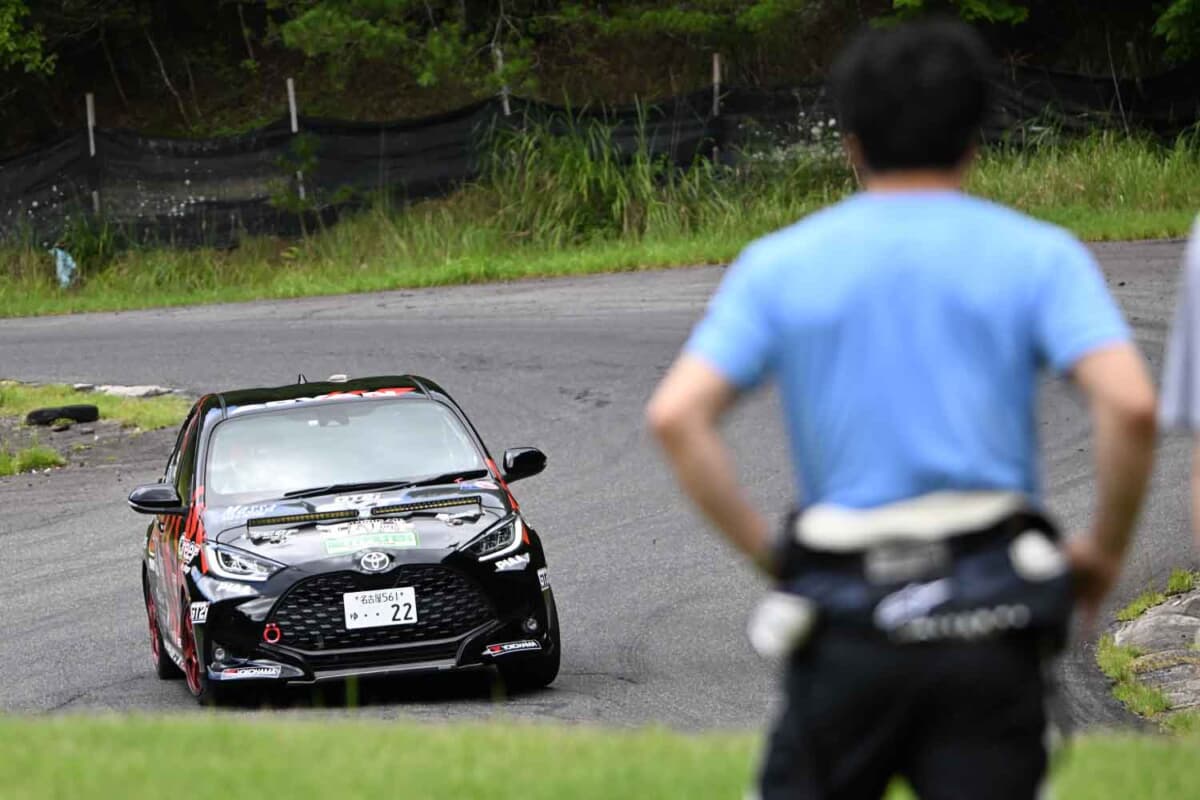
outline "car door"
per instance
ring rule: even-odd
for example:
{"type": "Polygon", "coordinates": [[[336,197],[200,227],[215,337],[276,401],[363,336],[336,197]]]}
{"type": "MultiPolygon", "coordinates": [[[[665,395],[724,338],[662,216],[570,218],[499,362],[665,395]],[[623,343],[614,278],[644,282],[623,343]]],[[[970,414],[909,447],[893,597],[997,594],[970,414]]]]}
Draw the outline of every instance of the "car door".
{"type": "MultiPolygon", "coordinates": [[[[183,579],[183,567],[180,556],[181,536],[187,514],[162,514],[156,516],[151,526],[159,568],[157,576],[158,593],[156,597],[161,629],[169,632],[169,638],[176,649],[181,648],[181,603],[183,579]]],[[[194,471],[195,445],[198,416],[194,407],[182,426],[174,449],[161,481],[175,486],[186,509],[190,502],[190,486],[194,471]]]]}

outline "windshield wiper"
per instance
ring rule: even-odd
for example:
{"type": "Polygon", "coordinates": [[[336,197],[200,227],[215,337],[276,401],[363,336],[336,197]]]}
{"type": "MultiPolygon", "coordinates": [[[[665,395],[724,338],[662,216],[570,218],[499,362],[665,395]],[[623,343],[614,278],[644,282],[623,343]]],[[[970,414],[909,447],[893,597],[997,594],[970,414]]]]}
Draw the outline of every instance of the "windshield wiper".
{"type": "Polygon", "coordinates": [[[459,471],[401,481],[397,480],[335,484],[285,492],[283,498],[294,499],[319,496],[326,494],[365,491],[391,491],[416,486],[424,486],[485,477],[490,473],[484,469],[459,471]]]}
{"type": "Polygon", "coordinates": [[[411,480],[407,485],[410,486],[426,486],[456,482],[462,480],[467,480],[488,477],[489,472],[483,469],[451,472],[438,475],[424,477],[411,480]]]}
{"type": "Polygon", "coordinates": [[[313,497],[326,494],[374,490],[378,491],[400,489],[412,485],[412,481],[373,481],[375,482],[342,483],[291,491],[282,494],[282,498],[300,498],[313,497]]]}

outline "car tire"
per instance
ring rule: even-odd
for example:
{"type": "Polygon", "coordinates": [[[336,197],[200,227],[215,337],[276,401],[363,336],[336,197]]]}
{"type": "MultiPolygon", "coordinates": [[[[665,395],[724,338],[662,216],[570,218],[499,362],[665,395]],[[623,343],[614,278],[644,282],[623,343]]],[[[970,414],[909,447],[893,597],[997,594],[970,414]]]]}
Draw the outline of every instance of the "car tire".
{"type": "Polygon", "coordinates": [[[560,668],[561,653],[560,634],[556,607],[551,599],[549,606],[549,632],[550,646],[547,652],[537,655],[499,664],[498,668],[506,689],[509,693],[513,693],[541,689],[550,685],[556,678],[560,668]]]}
{"type": "Polygon", "coordinates": [[[149,623],[149,631],[151,639],[151,657],[157,677],[163,680],[176,680],[184,677],[183,673],[166,652],[157,620],[156,604],[150,591],[145,573],[143,573],[143,581],[144,602],[149,623]]]}
{"type": "Polygon", "coordinates": [[[89,404],[75,404],[59,407],[46,407],[33,410],[28,413],[25,419],[27,425],[49,425],[59,419],[68,419],[74,422],[83,423],[93,422],[99,420],[99,412],[97,406],[89,404]]]}
{"type": "Polygon", "coordinates": [[[184,628],[183,636],[184,650],[184,668],[183,673],[188,689],[200,705],[207,706],[219,705],[229,695],[225,687],[208,679],[202,657],[199,653],[187,602],[182,602],[181,611],[184,628]]]}

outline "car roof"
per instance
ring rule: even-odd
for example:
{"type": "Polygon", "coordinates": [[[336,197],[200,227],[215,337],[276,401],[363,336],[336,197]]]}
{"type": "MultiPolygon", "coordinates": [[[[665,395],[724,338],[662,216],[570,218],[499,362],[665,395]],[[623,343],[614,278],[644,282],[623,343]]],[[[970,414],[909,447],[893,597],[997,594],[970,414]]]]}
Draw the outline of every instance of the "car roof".
{"type": "Polygon", "coordinates": [[[415,375],[392,375],[388,376],[372,376],[343,381],[308,382],[289,384],[281,386],[242,389],[217,393],[216,398],[223,407],[255,405],[278,401],[323,397],[393,389],[401,389],[425,397],[439,396],[445,399],[450,399],[443,389],[431,380],[415,375]]]}

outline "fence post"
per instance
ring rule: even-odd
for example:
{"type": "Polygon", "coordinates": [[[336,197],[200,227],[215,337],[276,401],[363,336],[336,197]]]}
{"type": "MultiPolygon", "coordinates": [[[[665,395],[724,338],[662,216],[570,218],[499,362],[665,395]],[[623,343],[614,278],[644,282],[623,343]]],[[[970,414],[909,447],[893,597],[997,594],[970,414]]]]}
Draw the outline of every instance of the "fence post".
{"type": "MultiPolygon", "coordinates": [[[[298,114],[295,92],[295,84],[293,78],[288,77],[286,80],[290,119],[291,132],[295,135],[299,133],[298,114]]],[[[296,174],[298,185],[298,194],[301,201],[306,200],[306,193],[304,184],[302,171],[298,170],[296,174]]]]}
{"type": "MultiPolygon", "coordinates": [[[[500,92],[503,112],[506,117],[511,116],[510,94],[510,90],[507,83],[502,83],[500,92]]],[[[502,50],[499,45],[493,44],[493,53],[496,73],[498,77],[502,76],[504,66],[504,62],[502,50]]]]}
{"type": "MultiPolygon", "coordinates": [[[[89,151],[89,157],[92,161],[93,172],[95,168],[94,160],[96,155],[95,129],[96,121],[94,94],[89,92],[85,96],[87,120],[89,151]]],[[[98,215],[100,211],[100,197],[98,188],[93,184],[91,195],[92,205],[94,214],[98,215]]]]}
{"type": "MultiPolygon", "coordinates": [[[[712,53],[712,84],[713,88],[711,113],[714,120],[718,120],[721,112],[721,85],[722,71],[721,56],[719,52],[712,53]]],[[[719,159],[719,144],[714,144],[712,155],[713,162],[717,163],[719,159]]]]}

